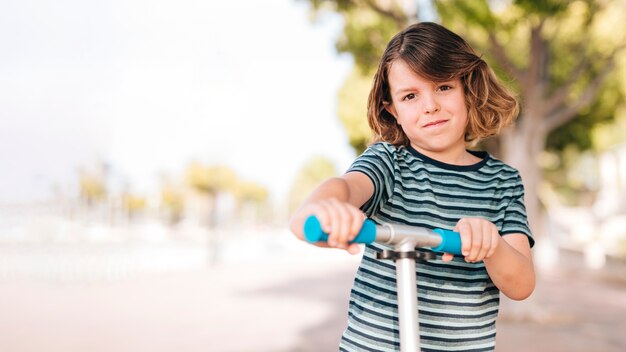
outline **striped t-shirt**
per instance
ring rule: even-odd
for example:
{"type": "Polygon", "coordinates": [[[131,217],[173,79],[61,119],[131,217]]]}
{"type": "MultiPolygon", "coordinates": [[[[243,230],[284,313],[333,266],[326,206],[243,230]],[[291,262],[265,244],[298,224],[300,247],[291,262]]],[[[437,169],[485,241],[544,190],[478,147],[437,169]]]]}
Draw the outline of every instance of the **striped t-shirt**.
{"type": "MultiPolygon", "coordinates": [[[[377,223],[399,224],[452,230],[460,219],[466,217],[481,217],[495,224],[501,235],[520,233],[527,235],[532,247],[533,241],[526,218],[523,186],[518,171],[484,152],[471,152],[482,160],[474,165],[462,166],[446,164],[430,158],[409,147],[398,147],[381,142],[371,145],[353,164],[347,172],[362,172],[370,178],[374,185],[374,194],[362,208],[366,215],[377,223]]],[[[439,259],[416,263],[420,339],[422,351],[491,351],[495,348],[496,322],[499,304],[499,290],[492,282],[483,263],[466,263],[462,257],[456,255],[451,262],[444,263],[439,259]]],[[[375,253],[391,247],[375,243],[367,246],[355,278],[350,298],[347,327],[340,342],[340,351],[399,351],[399,326],[398,322],[395,266],[391,260],[377,260],[375,253]]]]}

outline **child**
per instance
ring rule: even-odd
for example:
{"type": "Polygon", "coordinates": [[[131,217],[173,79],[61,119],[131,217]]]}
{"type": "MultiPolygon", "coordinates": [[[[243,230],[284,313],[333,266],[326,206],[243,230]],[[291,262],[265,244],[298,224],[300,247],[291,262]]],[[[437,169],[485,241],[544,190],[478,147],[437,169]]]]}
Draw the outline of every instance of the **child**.
{"type": "MultiPolygon", "coordinates": [[[[460,36],[435,23],[418,23],[410,26],[392,38],[381,59],[368,100],[368,120],[376,141],[357,158],[344,176],[330,179],[321,184],[295,213],[291,220],[291,230],[298,238],[303,239],[303,223],[308,216],[316,215],[329,237],[328,243],[316,245],[344,249],[353,254],[360,252],[358,245],[348,243],[358,232],[366,216],[378,223],[392,223],[431,228],[453,229],[461,234],[462,256],[443,254],[440,259],[417,263],[421,349],[425,351],[492,351],[495,347],[496,323],[500,291],[513,300],[526,299],[534,290],[535,278],[530,249],[534,243],[526,218],[522,181],[516,170],[484,152],[466,150],[481,138],[494,135],[513,121],[518,112],[518,102],[498,80],[487,65],[460,36]]],[[[393,262],[376,259],[375,252],[393,248],[376,243],[366,246],[351,292],[347,327],[340,342],[340,351],[390,351],[399,349],[395,269],[393,262]]]]}

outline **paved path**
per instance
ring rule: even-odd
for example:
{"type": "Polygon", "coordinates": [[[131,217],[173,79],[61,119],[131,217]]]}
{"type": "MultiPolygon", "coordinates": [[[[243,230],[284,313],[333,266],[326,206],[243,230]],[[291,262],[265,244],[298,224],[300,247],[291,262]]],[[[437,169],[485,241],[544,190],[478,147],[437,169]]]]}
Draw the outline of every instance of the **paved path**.
{"type": "Polygon", "coordinates": [[[498,350],[508,352],[543,351],[567,351],[571,352],[594,351],[602,351],[611,352],[626,351],[626,265],[622,262],[609,263],[609,267],[600,271],[584,269],[581,256],[571,253],[562,253],[560,267],[552,270],[540,272],[536,289],[529,300],[521,302],[514,302],[503,298],[498,325],[498,350]]]}
{"type": "MultiPolygon", "coordinates": [[[[269,247],[281,255],[269,256],[251,251],[258,243],[251,243],[248,248],[238,246],[246,255],[238,259],[225,247],[223,253],[230,253],[213,266],[121,276],[121,279],[69,281],[47,280],[43,278],[7,276],[0,278],[0,351],[23,352],[29,351],[66,352],[196,351],[279,352],[336,351],[337,342],[344,326],[349,290],[358,259],[339,251],[319,249],[293,242],[278,241],[269,247]]],[[[537,289],[531,300],[522,303],[503,300],[498,326],[498,351],[626,351],[626,281],[623,277],[579,269],[576,260],[570,258],[567,266],[540,275],[537,289]]]]}

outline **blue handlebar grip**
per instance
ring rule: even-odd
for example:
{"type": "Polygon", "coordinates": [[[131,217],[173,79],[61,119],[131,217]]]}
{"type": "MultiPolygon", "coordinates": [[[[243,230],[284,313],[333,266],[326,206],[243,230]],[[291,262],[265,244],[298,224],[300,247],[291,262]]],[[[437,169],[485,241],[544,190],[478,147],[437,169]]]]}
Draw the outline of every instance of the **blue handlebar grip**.
{"type": "Polygon", "coordinates": [[[441,229],[434,229],[433,231],[437,233],[441,236],[442,240],[439,246],[432,248],[433,251],[437,252],[452,253],[450,254],[462,255],[462,248],[460,234],[457,232],[441,229]]]}
{"type": "MultiPolygon", "coordinates": [[[[313,215],[307,218],[304,224],[304,232],[305,238],[308,242],[312,243],[320,241],[324,242],[328,240],[328,234],[324,233],[322,229],[319,220],[313,215]]],[[[368,244],[374,242],[376,238],[376,224],[371,220],[366,218],[361,229],[355,238],[349,243],[361,243],[368,244]]]]}

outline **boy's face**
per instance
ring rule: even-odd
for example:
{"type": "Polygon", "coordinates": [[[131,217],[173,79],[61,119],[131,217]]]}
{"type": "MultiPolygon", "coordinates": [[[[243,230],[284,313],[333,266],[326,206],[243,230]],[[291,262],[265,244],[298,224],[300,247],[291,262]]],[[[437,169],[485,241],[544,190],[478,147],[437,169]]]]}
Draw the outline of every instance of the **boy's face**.
{"type": "Polygon", "coordinates": [[[402,60],[397,60],[391,65],[388,76],[391,100],[385,107],[395,118],[409,139],[412,147],[421,153],[439,161],[455,164],[461,163],[466,156],[464,136],[468,120],[468,111],[466,106],[464,89],[460,79],[444,82],[433,82],[418,75],[402,60]]]}

